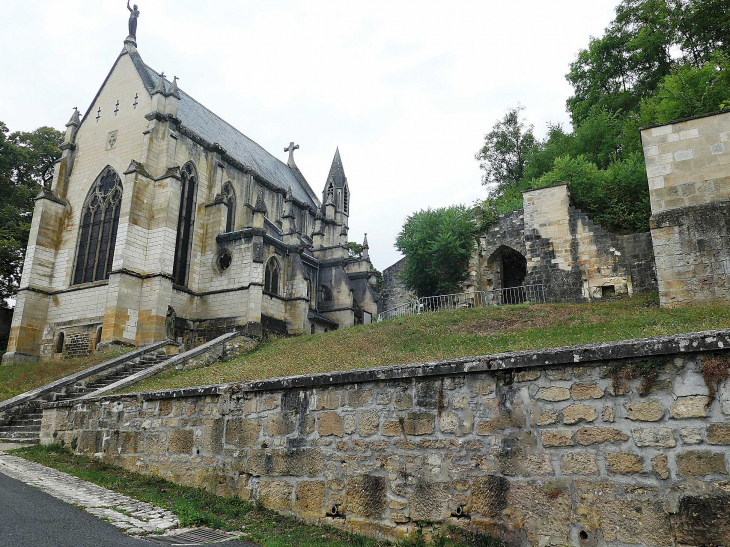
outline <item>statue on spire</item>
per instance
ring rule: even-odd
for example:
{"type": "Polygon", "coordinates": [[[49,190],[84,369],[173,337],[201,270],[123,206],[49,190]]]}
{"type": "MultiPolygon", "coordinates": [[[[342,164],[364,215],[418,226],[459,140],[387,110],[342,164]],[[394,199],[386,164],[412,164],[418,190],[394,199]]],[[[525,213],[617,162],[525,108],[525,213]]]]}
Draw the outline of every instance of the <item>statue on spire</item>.
{"type": "Polygon", "coordinates": [[[129,35],[136,40],[137,19],[138,19],[140,13],[136,4],[131,9],[130,4],[130,0],[127,0],[127,7],[130,13],[129,21],[128,25],[129,29],[129,35]]]}

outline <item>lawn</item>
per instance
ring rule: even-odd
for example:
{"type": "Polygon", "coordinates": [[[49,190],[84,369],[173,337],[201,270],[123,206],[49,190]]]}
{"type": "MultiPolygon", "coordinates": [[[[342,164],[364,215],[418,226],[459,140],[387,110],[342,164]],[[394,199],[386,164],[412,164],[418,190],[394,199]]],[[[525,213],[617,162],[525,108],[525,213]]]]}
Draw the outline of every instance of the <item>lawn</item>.
{"type": "Polygon", "coordinates": [[[122,346],[113,346],[87,356],[78,358],[54,360],[46,362],[26,363],[17,363],[0,366],[0,401],[6,400],[33,389],[37,388],[64,377],[96,365],[129,352],[137,348],[122,346]]]}
{"type": "MultiPolygon", "coordinates": [[[[179,485],[159,478],[146,476],[107,464],[99,460],[75,455],[59,446],[35,446],[12,451],[11,453],[56,469],[139,500],[151,503],[174,513],[178,518],[182,527],[193,526],[205,526],[227,531],[242,531],[246,534],[240,539],[268,547],[384,547],[388,544],[345,532],[332,527],[307,525],[236,498],[219,497],[202,489],[179,485]]],[[[440,531],[434,544],[443,547],[496,547],[502,544],[484,536],[448,527],[440,531]]],[[[425,547],[426,542],[416,534],[398,543],[396,547],[425,547]]]]}
{"type": "Polygon", "coordinates": [[[591,303],[522,305],[438,312],[398,319],[319,334],[269,340],[261,343],[251,351],[232,360],[189,371],[169,371],[135,386],[126,391],[145,391],[355,369],[487,354],[637,338],[730,327],[730,306],[717,303],[672,309],[659,308],[657,296],[643,296],[591,303]]]}

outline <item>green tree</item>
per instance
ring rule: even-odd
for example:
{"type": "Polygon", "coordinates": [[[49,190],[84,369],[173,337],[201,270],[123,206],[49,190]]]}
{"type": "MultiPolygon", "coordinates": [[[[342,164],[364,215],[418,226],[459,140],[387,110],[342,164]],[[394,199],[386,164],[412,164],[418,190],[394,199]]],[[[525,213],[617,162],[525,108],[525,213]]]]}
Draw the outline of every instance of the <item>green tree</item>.
{"type": "Polygon", "coordinates": [[[32,132],[18,132],[10,133],[6,125],[0,121],[0,306],[5,307],[7,298],[13,295],[17,289],[21,274],[25,250],[27,245],[35,197],[43,185],[51,182],[54,163],[60,156],[59,147],[63,139],[63,133],[49,127],[42,127],[32,132]]]}
{"type": "Polygon", "coordinates": [[[406,287],[420,297],[454,293],[460,291],[460,284],[468,277],[468,263],[476,244],[477,225],[471,210],[462,205],[445,208],[422,210],[408,217],[396,239],[396,248],[406,256],[406,262],[400,276],[406,287]]]}
{"type": "Polygon", "coordinates": [[[521,116],[524,107],[518,106],[508,110],[503,119],[497,122],[486,136],[484,144],[475,157],[480,161],[480,168],[484,170],[483,184],[491,186],[490,193],[496,196],[502,193],[505,188],[518,182],[524,177],[525,166],[527,156],[536,143],[533,133],[533,126],[527,126],[521,116]]]}
{"type": "Polygon", "coordinates": [[[348,242],[348,254],[350,258],[354,258],[359,260],[362,259],[362,254],[364,250],[363,245],[359,244],[355,242],[348,242]]]}

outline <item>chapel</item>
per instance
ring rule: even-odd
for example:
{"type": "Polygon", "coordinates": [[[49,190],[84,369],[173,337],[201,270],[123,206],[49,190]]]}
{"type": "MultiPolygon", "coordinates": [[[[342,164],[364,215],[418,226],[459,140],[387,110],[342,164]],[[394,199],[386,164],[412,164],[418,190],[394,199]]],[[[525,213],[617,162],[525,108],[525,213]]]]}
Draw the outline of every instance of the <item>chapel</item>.
{"type": "Polygon", "coordinates": [[[122,50],[83,117],[76,108],[68,124],[52,183],[36,198],[29,241],[8,346],[3,362],[33,361],[87,353],[109,343],[147,344],[171,338],[189,348],[236,328],[254,335],[315,333],[370,322],[378,307],[377,272],[370,261],[366,235],[361,253],[351,254],[348,245],[348,222],[352,196],[338,148],[320,196],[315,193],[293,158],[298,145],[290,142],[286,164],[184,92],[175,77],[170,80],[144,63],[138,50],[136,36],[138,9],[130,10],[129,32],[122,50]]]}

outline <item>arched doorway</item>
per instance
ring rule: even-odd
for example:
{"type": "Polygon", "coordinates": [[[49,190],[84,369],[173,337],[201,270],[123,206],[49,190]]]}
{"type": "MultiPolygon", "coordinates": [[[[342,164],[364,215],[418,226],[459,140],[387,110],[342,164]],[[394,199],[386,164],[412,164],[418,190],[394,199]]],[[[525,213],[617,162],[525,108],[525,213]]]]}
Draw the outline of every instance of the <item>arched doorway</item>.
{"type": "Polygon", "coordinates": [[[496,290],[495,297],[499,299],[500,303],[509,304],[520,303],[525,301],[523,291],[514,288],[523,286],[527,273],[527,262],[525,257],[521,253],[510,247],[503,245],[494,251],[487,261],[487,265],[491,274],[492,284],[491,288],[496,290]]]}

